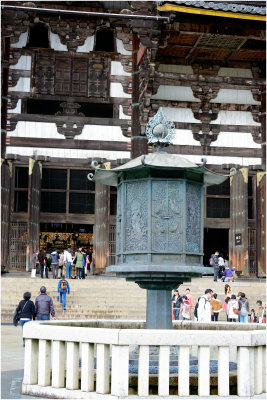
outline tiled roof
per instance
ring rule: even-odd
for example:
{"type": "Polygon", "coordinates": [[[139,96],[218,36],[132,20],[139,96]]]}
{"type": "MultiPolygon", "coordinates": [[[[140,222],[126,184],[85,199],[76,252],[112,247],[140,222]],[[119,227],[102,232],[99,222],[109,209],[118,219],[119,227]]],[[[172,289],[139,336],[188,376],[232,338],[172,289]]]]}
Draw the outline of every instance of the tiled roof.
{"type": "MultiPolygon", "coordinates": [[[[189,0],[185,1],[170,1],[158,2],[161,3],[174,3],[179,5],[183,5],[192,7],[210,9],[223,11],[228,12],[242,13],[247,14],[251,14],[266,15],[266,7],[257,5],[252,2],[242,2],[234,3],[214,1],[192,1],[189,0]]],[[[263,1],[262,4],[266,4],[263,1]]]]}

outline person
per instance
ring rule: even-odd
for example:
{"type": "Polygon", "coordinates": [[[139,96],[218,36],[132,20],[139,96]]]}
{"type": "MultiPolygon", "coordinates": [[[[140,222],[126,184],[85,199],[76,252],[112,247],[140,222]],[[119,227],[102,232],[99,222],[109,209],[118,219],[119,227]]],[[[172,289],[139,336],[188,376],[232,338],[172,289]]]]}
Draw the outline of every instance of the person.
{"type": "Polygon", "coordinates": [[[227,297],[231,297],[232,293],[232,292],[231,288],[229,284],[226,284],[225,287],[225,294],[227,297]]]}
{"type": "Polygon", "coordinates": [[[217,293],[214,293],[213,296],[210,301],[211,311],[211,321],[218,321],[218,318],[219,314],[223,309],[222,303],[217,299],[217,293]]]}
{"type": "Polygon", "coordinates": [[[47,279],[48,279],[48,269],[46,263],[47,259],[46,258],[46,252],[44,248],[42,248],[38,255],[38,260],[40,264],[41,268],[41,278],[43,279],[44,272],[47,279]]]}
{"type": "Polygon", "coordinates": [[[211,320],[211,313],[210,300],[212,297],[213,291],[210,289],[206,289],[204,295],[200,297],[199,302],[197,313],[199,322],[210,322],[211,320]]]}
{"type": "Polygon", "coordinates": [[[59,255],[57,251],[57,249],[54,249],[50,256],[51,261],[52,273],[54,279],[56,279],[58,274],[58,267],[59,259],[59,255]]]}
{"type": "Polygon", "coordinates": [[[31,278],[35,278],[36,276],[36,268],[39,263],[38,258],[38,250],[34,250],[32,257],[31,264],[31,278]]]}
{"type": "Polygon", "coordinates": [[[39,320],[50,320],[50,313],[54,321],[55,317],[54,305],[51,297],[47,295],[46,287],[42,286],[40,289],[40,295],[36,297],[35,303],[35,307],[36,319],[39,320]]]}
{"type": "Polygon", "coordinates": [[[228,303],[230,299],[230,297],[226,297],[224,304],[224,309],[226,314],[227,322],[228,320],[228,303]]]}
{"type": "Polygon", "coordinates": [[[214,269],[214,282],[217,282],[217,279],[219,271],[218,259],[219,253],[217,250],[215,253],[211,255],[210,260],[210,264],[214,269]]]}
{"type": "Polygon", "coordinates": [[[71,278],[72,268],[72,251],[70,247],[68,247],[68,249],[64,251],[64,261],[66,264],[66,278],[69,279],[71,278]]]}
{"type": "Polygon", "coordinates": [[[180,309],[181,309],[182,298],[179,294],[179,292],[176,288],[176,290],[174,290],[174,294],[172,298],[173,309],[174,317],[175,320],[179,320],[180,309]]]}
{"type": "Polygon", "coordinates": [[[233,295],[232,293],[231,298],[228,302],[227,311],[228,317],[228,321],[231,322],[237,322],[238,317],[239,313],[239,308],[238,303],[234,294],[233,295]]]}
{"type": "Polygon", "coordinates": [[[251,309],[250,320],[251,323],[256,323],[256,320],[255,309],[251,309]]]}
{"type": "Polygon", "coordinates": [[[246,323],[248,322],[249,304],[248,300],[245,295],[245,293],[241,293],[241,295],[238,301],[239,309],[239,322],[243,322],[246,323]]]}
{"type": "Polygon", "coordinates": [[[225,269],[224,266],[224,259],[222,254],[220,254],[218,258],[218,265],[219,269],[218,274],[218,278],[221,279],[223,275],[224,269],[225,269]]]}
{"type": "Polygon", "coordinates": [[[233,277],[235,270],[235,268],[231,268],[231,270],[229,266],[227,267],[225,267],[223,274],[222,280],[225,282],[229,282],[227,281],[232,280],[234,283],[234,275],[233,277]]]}
{"type": "MultiPolygon", "coordinates": [[[[18,306],[15,311],[19,311],[21,312],[20,321],[21,326],[23,329],[24,324],[31,321],[36,318],[35,317],[35,307],[33,301],[30,300],[31,296],[31,292],[25,292],[23,296],[23,300],[20,301],[18,306]]],[[[23,345],[25,348],[25,340],[23,337],[23,345]]]]}
{"type": "Polygon", "coordinates": [[[75,258],[74,262],[76,265],[76,275],[77,279],[82,279],[83,260],[82,248],[80,247],[77,252],[75,258]]]}
{"type": "Polygon", "coordinates": [[[66,293],[70,294],[70,287],[68,282],[65,278],[65,275],[63,274],[61,279],[58,284],[58,293],[60,293],[60,302],[63,306],[64,310],[66,310],[66,293]],[[62,300],[63,297],[63,302],[62,300]]]}
{"type": "Polygon", "coordinates": [[[256,304],[257,306],[256,311],[255,309],[256,322],[258,323],[262,323],[262,322],[264,315],[264,308],[261,300],[257,300],[256,304]]]}
{"type": "Polygon", "coordinates": [[[56,277],[60,278],[61,277],[64,264],[64,253],[61,251],[59,255],[58,270],[58,276],[56,277]]]}
{"type": "Polygon", "coordinates": [[[191,318],[191,313],[193,309],[194,311],[194,303],[192,293],[191,295],[190,290],[188,287],[186,290],[185,296],[186,295],[188,302],[189,300],[190,310],[190,320],[191,318]]]}
{"type": "Polygon", "coordinates": [[[83,256],[82,261],[82,279],[85,279],[85,275],[86,259],[86,252],[83,248],[82,251],[81,250],[83,256]]]}
{"type": "Polygon", "coordinates": [[[190,320],[190,310],[191,312],[190,305],[188,299],[186,295],[185,294],[182,298],[181,308],[182,310],[182,320],[190,320]]]}

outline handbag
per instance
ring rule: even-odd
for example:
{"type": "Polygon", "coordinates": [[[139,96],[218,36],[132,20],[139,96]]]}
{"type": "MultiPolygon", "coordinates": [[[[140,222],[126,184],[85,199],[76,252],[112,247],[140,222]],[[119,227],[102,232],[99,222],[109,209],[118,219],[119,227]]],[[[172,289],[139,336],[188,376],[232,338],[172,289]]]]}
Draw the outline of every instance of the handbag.
{"type": "Polygon", "coordinates": [[[233,312],[237,315],[239,315],[239,310],[238,309],[233,307],[233,312]]]}
{"type": "Polygon", "coordinates": [[[17,308],[13,316],[13,325],[17,327],[18,324],[21,318],[21,314],[22,314],[24,308],[28,301],[27,300],[22,309],[23,310],[17,310],[17,308]]]}

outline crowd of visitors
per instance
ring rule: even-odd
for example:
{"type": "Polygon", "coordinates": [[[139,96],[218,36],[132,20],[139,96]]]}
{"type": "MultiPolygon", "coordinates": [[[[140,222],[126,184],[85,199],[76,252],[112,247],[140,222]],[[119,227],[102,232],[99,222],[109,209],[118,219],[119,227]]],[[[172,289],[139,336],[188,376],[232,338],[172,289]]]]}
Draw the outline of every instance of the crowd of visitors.
{"type": "Polygon", "coordinates": [[[48,271],[52,271],[52,279],[60,279],[63,273],[66,277],[66,279],[84,279],[91,270],[92,258],[92,254],[89,249],[85,249],[80,246],[75,252],[69,247],[63,251],[58,251],[55,247],[51,253],[47,253],[43,247],[38,253],[38,249],[34,251],[31,262],[31,277],[34,278],[36,277],[36,273],[40,272],[41,278],[44,278],[44,275],[48,280],[49,276],[48,271]]]}
{"type": "Polygon", "coordinates": [[[241,322],[245,323],[249,322],[256,323],[261,323],[266,321],[266,306],[264,306],[261,300],[258,300],[256,304],[256,309],[249,309],[249,302],[244,292],[238,292],[237,296],[232,294],[232,290],[229,284],[225,284],[225,299],[223,304],[218,298],[217,293],[213,293],[213,289],[206,289],[204,294],[198,298],[197,303],[194,305],[193,297],[189,288],[187,288],[184,295],[180,295],[178,290],[176,288],[172,297],[173,320],[178,320],[181,312],[181,320],[193,320],[203,322],[218,321],[221,312],[225,312],[227,322],[241,322]]]}

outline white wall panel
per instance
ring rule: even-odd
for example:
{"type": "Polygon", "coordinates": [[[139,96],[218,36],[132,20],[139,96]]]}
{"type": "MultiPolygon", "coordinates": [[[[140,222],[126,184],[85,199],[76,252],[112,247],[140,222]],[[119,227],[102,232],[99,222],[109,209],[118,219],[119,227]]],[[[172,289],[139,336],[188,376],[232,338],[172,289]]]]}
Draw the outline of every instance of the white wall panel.
{"type": "Polygon", "coordinates": [[[187,74],[194,74],[193,70],[191,66],[180,65],[164,64],[160,64],[158,70],[160,72],[178,73],[187,74]]]}
{"type": "Polygon", "coordinates": [[[236,77],[249,78],[253,78],[252,72],[250,69],[232,68],[221,67],[218,72],[218,76],[227,77],[236,77]]]}
{"type": "Polygon", "coordinates": [[[121,83],[111,82],[110,87],[110,97],[131,98],[131,95],[124,92],[123,89],[122,85],[121,83]]]}
{"type": "Polygon", "coordinates": [[[8,133],[9,136],[14,137],[40,138],[62,139],[65,137],[57,132],[56,124],[52,123],[33,122],[27,121],[18,121],[17,125],[15,130],[8,133]]]}
{"type": "Polygon", "coordinates": [[[83,129],[83,130],[82,134],[76,137],[75,139],[80,140],[90,140],[111,141],[116,141],[127,142],[130,140],[124,136],[123,136],[121,128],[118,126],[110,126],[90,125],[86,125],[83,129]]]}
{"type": "Polygon", "coordinates": [[[211,103],[219,103],[240,104],[253,104],[257,105],[262,103],[261,102],[255,101],[250,90],[244,90],[224,89],[220,89],[216,98],[211,100],[211,103]]]}
{"type": "Polygon", "coordinates": [[[67,46],[61,43],[59,35],[55,34],[50,30],[50,43],[51,49],[54,49],[56,51],[68,51],[68,50],[67,46]]]}
{"type": "Polygon", "coordinates": [[[118,75],[127,76],[131,76],[131,73],[125,72],[123,68],[121,63],[118,61],[111,61],[111,75],[118,75]]]}
{"type": "Polygon", "coordinates": [[[117,52],[123,55],[132,55],[132,52],[124,49],[123,43],[122,40],[118,39],[116,39],[116,42],[117,52]]]}
{"type": "Polygon", "coordinates": [[[27,71],[31,70],[31,56],[28,56],[22,55],[18,61],[17,64],[13,65],[10,65],[10,69],[16,69],[27,70],[27,71]]]}
{"type": "Polygon", "coordinates": [[[157,94],[153,95],[152,99],[170,100],[177,101],[187,101],[200,102],[200,100],[194,97],[192,90],[190,87],[169,86],[165,85],[161,85],[158,90],[157,94]]]}
{"type": "Polygon", "coordinates": [[[9,87],[9,91],[15,91],[26,92],[30,92],[30,83],[31,79],[28,77],[20,77],[18,80],[17,85],[14,87],[9,87]]]}
{"type": "Polygon", "coordinates": [[[64,158],[74,158],[78,159],[97,158],[104,158],[108,160],[114,160],[124,158],[130,158],[130,152],[111,151],[91,150],[62,149],[60,148],[39,148],[7,146],[6,151],[7,154],[15,154],[23,156],[41,155],[53,157],[64,158]]]}
{"type": "Polygon", "coordinates": [[[17,103],[17,105],[15,109],[8,109],[8,113],[12,113],[10,114],[17,113],[21,113],[21,99],[19,99],[17,103]]]}
{"type": "Polygon", "coordinates": [[[123,108],[120,104],[119,106],[119,119],[131,119],[131,117],[125,114],[124,115],[123,108]]]}
{"type": "Polygon", "coordinates": [[[248,132],[220,132],[216,141],[211,143],[211,146],[214,147],[220,146],[221,147],[226,147],[245,148],[261,148],[260,144],[254,142],[253,139],[252,134],[248,132]]]}
{"type": "Polygon", "coordinates": [[[176,145],[185,145],[200,146],[200,142],[194,139],[193,135],[191,131],[192,130],[180,130],[176,129],[176,134],[173,140],[173,144],[176,145]]]}
{"type": "Polygon", "coordinates": [[[250,112],[238,111],[220,111],[216,120],[211,122],[211,124],[233,125],[245,125],[260,126],[261,124],[254,121],[251,113],[250,112]]]}
{"type": "Polygon", "coordinates": [[[78,54],[80,52],[89,53],[87,52],[93,51],[94,45],[95,36],[93,35],[88,37],[87,37],[84,44],[82,46],[78,46],[77,49],[78,54]]]}
{"type": "Polygon", "coordinates": [[[200,121],[194,118],[194,117],[193,113],[191,109],[183,108],[166,107],[162,107],[163,111],[165,115],[169,121],[178,122],[200,123],[200,121]]]}
{"type": "Polygon", "coordinates": [[[19,41],[16,43],[11,43],[10,47],[17,48],[22,48],[26,46],[27,42],[28,35],[28,31],[23,33],[22,33],[19,38],[19,41]]]}

